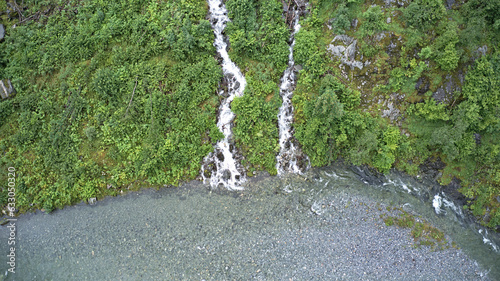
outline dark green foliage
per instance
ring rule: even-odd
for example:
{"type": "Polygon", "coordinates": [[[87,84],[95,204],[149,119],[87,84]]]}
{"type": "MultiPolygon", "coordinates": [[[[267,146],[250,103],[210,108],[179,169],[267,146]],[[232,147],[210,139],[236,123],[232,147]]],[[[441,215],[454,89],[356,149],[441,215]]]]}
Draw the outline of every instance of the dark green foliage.
{"type": "Polygon", "coordinates": [[[463,34],[463,40],[468,42],[469,46],[474,46],[489,36],[494,42],[498,43],[500,39],[500,0],[472,0],[466,2],[460,11],[466,20],[467,27],[463,34]]]}
{"type": "Polygon", "coordinates": [[[440,36],[436,38],[435,42],[432,46],[433,49],[432,54],[434,55],[434,59],[443,70],[448,71],[455,69],[458,65],[458,62],[460,58],[459,54],[456,49],[456,45],[459,41],[458,32],[458,25],[454,22],[450,21],[444,28],[444,30],[440,36]]]}
{"type": "Polygon", "coordinates": [[[439,0],[418,0],[412,2],[409,6],[404,9],[403,14],[408,27],[412,27],[423,30],[429,29],[431,27],[446,14],[446,10],[444,6],[443,1],[439,0]]]}
{"type": "Polygon", "coordinates": [[[289,32],[282,17],[282,3],[277,0],[265,1],[243,0],[228,0],[226,6],[230,17],[232,21],[228,23],[226,33],[229,37],[231,50],[230,55],[235,62],[242,66],[245,64],[245,59],[249,59],[267,62],[279,73],[285,70],[287,64],[288,52],[288,44],[289,32]]]}
{"type": "Polygon", "coordinates": [[[471,104],[466,107],[470,110],[467,114],[478,130],[482,130],[489,129],[489,131],[494,130],[499,121],[498,112],[500,101],[500,82],[498,78],[500,74],[500,56],[497,56],[491,59],[491,61],[484,57],[476,61],[475,65],[468,74],[466,80],[466,84],[463,90],[463,95],[471,104]]]}
{"type": "MultiPolygon", "coordinates": [[[[497,82],[500,73],[498,68],[498,57],[483,57],[476,61],[469,71],[465,79],[465,85],[462,92],[463,100],[450,111],[445,104],[437,104],[433,99],[411,106],[409,112],[412,116],[412,121],[409,128],[417,138],[416,142],[421,144],[419,150],[424,153],[439,152],[442,158],[448,165],[443,172],[442,184],[448,184],[453,177],[461,178],[463,187],[462,191],[465,195],[472,199],[470,207],[477,216],[482,217],[483,222],[491,226],[499,225],[500,217],[497,211],[500,205],[496,199],[500,194],[499,182],[497,177],[500,146],[498,136],[500,132],[499,123],[499,91],[500,87],[497,82]]],[[[410,156],[405,155],[415,159],[417,155],[410,156]]]]}
{"type": "Polygon", "coordinates": [[[93,78],[92,82],[93,90],[98,94],[100,99],[106,101],[110,103],[116,103],[120,100],[118,95],[121,91],[120,87],[121,87],[122,83],[119,79],[117,71],[113,69],[109,68],[103,68],[98,70],[97,70],[93,78]]]}
{"type": "Polygon", "coordinates": [[[299,113],[303,107],[303,118],[301,114],[297,117],[305,120],[296,125],[296,137],[303,146],[304,151],[308,154],[311,159],[311,164],[315,166],[322,166],[334,161],[339,154],[341,148],[345,148],[354,139],[361,129],[365,128],[365,117],[355,112],[351,112],[359,103],[359,93],[347,88],[330,75],[326,75],[321,81],[318,98],[305,102],[300,99],[300,96],[294,97],[294,103],[297,105],[299,113]]]}
{"type": "Polygon", "coordinates": [[[324,61],[324,50],[318,46],[318,41],[319,37],[318,30],[314,29],[310,29],[302,28],[299,33],[295,35],[296,44],[294,50],[294,57],[295,63],[301,65],[315,78],[321,75],[325,71],[324,66],[325,62],[324,61]]]}

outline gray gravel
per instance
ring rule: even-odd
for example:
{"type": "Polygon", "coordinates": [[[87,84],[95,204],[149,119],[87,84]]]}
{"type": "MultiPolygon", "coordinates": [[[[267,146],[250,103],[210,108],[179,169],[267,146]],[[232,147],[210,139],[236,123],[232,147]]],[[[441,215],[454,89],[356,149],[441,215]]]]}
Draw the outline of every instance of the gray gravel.
{"type": "MultiPolygon", "coordinates": [[[[384,204],[332,184],[320,190],[305,183],[279,181],[275,178],[264,178],[250,185],[244,192],[211,191],[196,181],[176,189],[147,190],[131,193],[121,197],[104,199],[93,206],[81,204],[48,214],[39,213],[22,216],[18,222],[17,274],[6,276],[9,280],[255,280],[488,280],[483,270],[461,250],[451,248],[443,251],[432,251],[427,247],[415,248],[407,230],[386,226],[379,215],[386,212],[384,204]]],[[[7,230],[2,226],[0,241],[6,241],[7,230]]],[[[0,256],[0,263],[4,268],[5,258],[0,256]]],[[[5,253],[6,242],[0,245],[5,253]]]]}

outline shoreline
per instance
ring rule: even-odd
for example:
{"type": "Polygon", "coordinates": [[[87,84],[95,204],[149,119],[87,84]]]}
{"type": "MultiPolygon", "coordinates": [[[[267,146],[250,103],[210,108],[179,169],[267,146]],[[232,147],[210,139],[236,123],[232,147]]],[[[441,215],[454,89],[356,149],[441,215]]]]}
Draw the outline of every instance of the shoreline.
{"type": "MultiPolygon", "coordinates": [[[[25,257],[30,257],[29,267],[34,266],[31,260],[40,261],[34,270],[56,266],[79,276],[63,275],[45,275],[69,280],[77,278],[129,278],[143,276],[163,278],[204,278],[208,279],[233,278],[293,278],[314,280],[323,277],[354,279],[401,279],[408,278],[453,280],[489,280],[483,276],[487,269],[480,269],[465,251],[451,248],[441,251],[430,251],[428,247],[414,248],[409,229],[386,226],[379,215],[386,213],[387,201],[394,201],[393,195],[382,191],[383,200],[377,197],[369,198],[360,193],[367,186],[358,186],[355,182],[344,184],[342,180],[346,175],[324,168],[305,180],[298,177],[280,178],[262,175],[255,178],[244,191],[209,190],[201,182],[193,181],[174,189],[143,189],[115,198],[108,197],[91,206],[82,203],[53,212],[49,216],[33,214],[20,218],[19,225],[20,252],[19,259],[21,269],[25,257]],[[324,177],[328,174],[339,176],[340,180],[326,190],[322,187],[329,183],[324,177]],[[105,275],[115,266],[121,270],[121,275],[105,275]],[[93,263],[103,262],[113,256],[117,260],[100,266],[93,263]],[[321,206],[318,212],[313,212],[315,202],[321,206]],[[156,272],[160,265],[169,269],[162,272],[156,272]],[[189,262],[186,267],[178,262],[185,259],[189,262]],[[163,251],[156,249],[162,245],[163,251]]],[[[5,228],[0,228],[3,237],[5,228]]],[[[395,206],[401,205],[395,200],[395,206]]]]}

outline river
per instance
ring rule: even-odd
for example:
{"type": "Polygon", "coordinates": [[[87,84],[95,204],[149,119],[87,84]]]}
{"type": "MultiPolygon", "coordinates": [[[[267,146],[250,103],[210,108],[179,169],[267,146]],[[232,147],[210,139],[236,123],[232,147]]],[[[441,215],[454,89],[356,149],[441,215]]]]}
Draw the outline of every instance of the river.
{"type": "MultiPolygon", "coordinates": [[[[16,247],[16,273],[3,276],[7,280],[263,280],[436,280],[500,280],[500,254],[482,239],[490,239],[492,243],[498,243],[498,235],[479,233],[480,228],[452,210],[451,206],[443,204],[438,215],[433,204],[435,185],[394,172],[376,181],[365,175],[364,170],[339,164],[325,168],[308,170],[303,176],[274,177],[259,175],[246,181],[243,191],[229,191],[222,188],[215,190],[197,181],[187,183],[177,188],[147,189],[122,196],[105,198],[94,205],[79,204],[46,214],[41,212],[20,215],[17,222],[16,247]],[[456,242],[461,249],[432,250],[425,246],[416,249],[407,229],[386,225],[379,215],[391,214],[394,207],[419,215],[444,232],[449,240],[456,242]]],[[[4,225],[0,229],[0,247],[5,254],[0,257],[3,273],[9,267],[6,263],[8,229],[4,225]]]]}

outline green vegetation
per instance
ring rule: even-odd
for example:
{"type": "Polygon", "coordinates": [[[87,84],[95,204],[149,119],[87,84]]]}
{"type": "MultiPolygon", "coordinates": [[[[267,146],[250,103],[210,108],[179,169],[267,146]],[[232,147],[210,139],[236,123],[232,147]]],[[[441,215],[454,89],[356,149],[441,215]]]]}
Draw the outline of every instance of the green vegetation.
{"type": "MultiPolygon", "coordinates": [[[[49,211],[93,197],[112,195],[132,185],[157,184],[178,184],[180,180],[192,179],[199,174],[200,162],[213,148],[213,143],[221,137],[215,122],[218,103],[217,88],[222,75],[220,67],[214,58],[213,35],[209,22],[205,20],[207,9],[204,1],[157,2],[153,1],[125,1],[109,3],[94,1],[82,3],[78,1],[32,1],[26,15],[50,8],[53,12],[37,21],[29,21],[10,30],[0,51],[5,67],[0,75],[11,78],[18,92],[16,98],[2,103],[0,146],[2,166],[15,166],[18,172],[18,185],[17,202],[22,211],[32,207],[49,211]]],[[[5,205],[6,195],[5,189],[1,194],[0,202],[5,205]]]]}
{"type": "Polygon", "coordinates": [[[290,32],[282,18],[283,4],[277,0],[266,1],[240,0],[228,0],[225,5],[232,20],[227,26],[227,34],[231,42],[230,56],[245,74],[247,81],[247,86],[243,96],[235,98],[232,105],[232,109],[237,116],[235,120],[234,132],[235,140],[240,146],[245,159],[243,164],[248,166],[252,169],[265,169],[271,174],[276,174],[276,155],[279,150],[277,120],[278,109],[281,105],[281,99],[279,95],[279,81],[288,63],[289,48],[288,43],[290,32]]]}
{"type": "MultiPolygon", "coordinates": [[[[417,247],[424,246],[428,246],[435,250],[442,250],[447,249],[451,246],[446,239],[443,232],[438,229],[434,227],[424,220],[417,218],[413,215],[403,210],[394,208],[394,210],[399,210],[399,216],[391,216],[384,214],[380,216],[384,222],[387,226],[391,226],[395,225],[402,228],[407,228],[411,229],[410,234],[414,240],[414,246],[417,247]]],[[[451,244],[452,247],[456,248],[456,244],[452,243],[451,244]]]]}
{"type": "MultiPolygon", "coordinates": [[[[117,194],[122,190],[147,185],[175,185],[198,176],[202,158],[212,151],[214,143],[222,137],[216,125],[216,112],[220,102],[217,92],[222,76],[213,45],[214,36],[206,17],[208,10],[204,0],[163,1],[123,0],[107,3],[100,1],[32,1],[27,1],[23,19],[9,19],[4,13],[0,20],[6,27],[6,37],[0,44],[0,78],[10,78],[17,91],[15,98],[0,101],[0,166],[14,166],[18,171],[18,205],[22,211],[34,208],[55,209],[90,198],[117,194]]],[[[427,159],[439,159],[445,164],[440,181],[444,186],[456,178],[461,182],[461,192],[470,200],[468,207],[486,226],[495,227],[500,224],[500,57],[500,1],[472,0],[449,7],[441,0],[416,0],[402,6],[388,6],[381,0],[310,0],[308,10],[301,18],[294,51],[296,69],[300,69],[293,98],[295,136],[314,167],[326,165],[341,157],[357,165],[366,164],[384,173],[396,167],[415,176],[427,159]],[[350,37],[349,60],[360,62],[355,66],[342,65],[340,58],[333,55],[329,46],[339,33],[350,37]]],[[[229,18],[226,31],[230,42],[229,55],[247,77],[244,96],[234,99],[232,108],[236,115],[233,129],[236,145],[244,157],[243,164],[250,171],[258,169],[274,174],[278,147],[277,113],[280,105],[279,80],[287,66],[290,31],[281,0],[226,0],[229,18]]],[[[5,205],[6,195],[4,190],[0,195],[0,204],[5,205]]],[[[428,231],[420,225],[415,233],[428,231]]]]}

